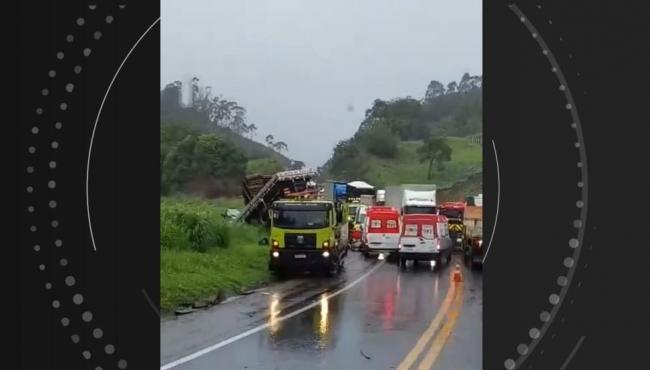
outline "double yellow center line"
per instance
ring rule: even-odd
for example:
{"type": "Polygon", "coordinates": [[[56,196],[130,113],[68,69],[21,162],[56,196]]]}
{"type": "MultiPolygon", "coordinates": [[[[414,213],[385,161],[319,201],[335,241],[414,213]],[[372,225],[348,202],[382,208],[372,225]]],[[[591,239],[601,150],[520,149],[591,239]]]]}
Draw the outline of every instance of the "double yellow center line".
{"type": "Polygon", "coordinates": [[[452,333],[457,321],[463,302],[463,282],[452,282],[446,296],[439,310],[428,327],[418,340],[416,344],[399,365],[396,370],[406,370],[414,368],[413,366],[422,353],[427,349],[427,344],[431,342],[426,353],[417,368],[419,370],[428,370],[432,368],[446,342],[452,333]]]}

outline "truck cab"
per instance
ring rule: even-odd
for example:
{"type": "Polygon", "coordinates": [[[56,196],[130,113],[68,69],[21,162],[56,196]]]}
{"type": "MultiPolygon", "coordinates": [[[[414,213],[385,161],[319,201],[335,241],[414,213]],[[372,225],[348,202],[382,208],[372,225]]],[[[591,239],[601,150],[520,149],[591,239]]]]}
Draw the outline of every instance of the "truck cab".
{"type": "Polygon", "coordinates": [[[297,201],[282,200],[273,203],[270,210],[270,256],[269,269],[280,275],[293,270],[320,270],[330,274],[339,271],[343,264],[343,259],[347,253],[347,245],[341,242],[341,225],[345,220],[340,219],[341,212],[337,212],[334,202],[319,200],[297,201]]]}
{"type": "Polygon", "coordinates": [[[440,205],[438,213],[447,217],[449,226],[449,233],[455,247],[462,249],[465,238],[465,228],[464,224],[465,204],[464,202],[445,202],[440,205]]]}
{"type": "Polygon", "coordinates": [[[402,206],[402,215],[411,214],[437,214],[435,190],[427,191],[413,190],[403,189],[402,206]]]}

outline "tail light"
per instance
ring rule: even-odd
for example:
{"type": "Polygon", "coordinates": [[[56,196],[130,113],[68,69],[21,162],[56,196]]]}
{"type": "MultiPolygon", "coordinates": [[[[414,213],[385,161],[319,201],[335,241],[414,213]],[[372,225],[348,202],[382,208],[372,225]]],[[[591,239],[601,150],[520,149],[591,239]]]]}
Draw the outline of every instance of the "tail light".
{"type": "Polygon", "coordinates": [[[436,239],[436,250],[440,250],[441,246],[440,243],[440,239],[436,239]]]}

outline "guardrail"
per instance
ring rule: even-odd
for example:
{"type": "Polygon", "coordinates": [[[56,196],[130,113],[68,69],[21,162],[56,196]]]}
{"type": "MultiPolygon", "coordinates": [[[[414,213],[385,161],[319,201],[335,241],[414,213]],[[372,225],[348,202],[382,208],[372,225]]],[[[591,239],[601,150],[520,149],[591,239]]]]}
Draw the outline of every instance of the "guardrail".
{"type": "Polygon", "coordinates": [[[477,144],[482,145],[483,137],[483,135],[481,134],[477,134],[475,135],[471,135],[467,137],[471,142],[477,144]]]}

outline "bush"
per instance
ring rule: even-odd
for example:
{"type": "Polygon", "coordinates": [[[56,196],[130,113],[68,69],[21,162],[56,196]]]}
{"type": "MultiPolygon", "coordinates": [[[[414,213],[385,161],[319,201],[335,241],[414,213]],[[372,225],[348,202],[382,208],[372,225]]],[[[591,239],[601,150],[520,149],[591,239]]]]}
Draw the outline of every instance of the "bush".
{"type": "Polygon", "coordinates": [[[226,248],[234,244],[257,243],[260,231],[250,225],[229,222],[223,219],[222,214],[223,209],[216,204],[235,202],[222,200],[212,201],[189,198],[166,198],[161,201],[161,218],[160,222],[161,228],[160,234],[161,248],[167,250],[183,250],[203,252],[215,247],[226,248]]]}
{"type": "Polygon", "coordinates": [[[191,245],[185,232],[180,226],[176,224],[170,219],[161,217],[160,232],[160,241],[162,249],[173,249],[188,250],[192,249],[191,245]]]}
{"type": "Polygon", "coordinates": [[[188,249],[203,252],[212,247],[228,247],[230,240],[230,233],[227,225],[222,222],[216,207],[198,204],[186,203],[181,201],[176,203],[173,202],[161,203],[161,247],[169,249],[188,249]]]}
{"type": "Polygon", "coordinates": [[[240,179],[245,176],[247,159],[243,152],[229,139],[215,134],[199,134],[173,126],[161,128],[161,190],[163,194],[181,192],[208,195],[215,193],[222,194],[233,194],[238,192],[240,179]]]}
{"type": "Polygon", "coordinates": [[[395,157],[397,153],[399,138],[393,133],[391,129],[384,125],[378,125],[368,131],[365,135],[364,139],[366,148],[370,153],[382,158],[391,158],[395,157]]]}

